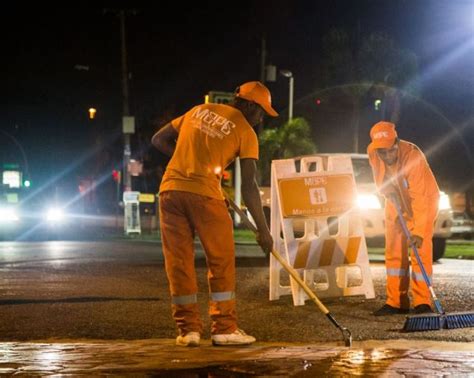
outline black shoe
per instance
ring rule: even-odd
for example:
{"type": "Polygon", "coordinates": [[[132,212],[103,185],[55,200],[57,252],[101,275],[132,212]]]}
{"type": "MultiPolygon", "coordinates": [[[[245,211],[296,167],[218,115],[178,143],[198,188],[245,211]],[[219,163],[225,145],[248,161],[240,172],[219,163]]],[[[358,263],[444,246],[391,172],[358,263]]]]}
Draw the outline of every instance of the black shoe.
{"type": "Polygon", "coordinates": [[[433,313],[433,311],[429,304],[422,304],[420,305],[419,305],[414,308],[414,312],[417,314],[432,313],[433,313]]]}
{"type": "Polygon", "coordinates": [[[393,307],[387,304],[384,304],[381,308],[373,312],[373,315],[376,316],[397,315],[395,314],[404,314],[408,313],[408,310],[393,307]]]}

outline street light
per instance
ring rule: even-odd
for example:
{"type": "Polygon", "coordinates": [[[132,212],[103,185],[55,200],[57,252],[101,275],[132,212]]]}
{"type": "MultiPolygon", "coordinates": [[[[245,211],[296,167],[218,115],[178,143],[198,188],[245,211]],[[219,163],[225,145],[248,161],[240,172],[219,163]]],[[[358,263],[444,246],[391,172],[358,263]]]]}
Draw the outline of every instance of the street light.
{"type": "Polygon", "coordinates": [[[289,103],[288,120],[291,121],[293,117],[293,108],[294,78],[292,72],[288,70],[282,69],[284,70],[280,70],[280,74],[288,78],[289,78],[289,103]]]}

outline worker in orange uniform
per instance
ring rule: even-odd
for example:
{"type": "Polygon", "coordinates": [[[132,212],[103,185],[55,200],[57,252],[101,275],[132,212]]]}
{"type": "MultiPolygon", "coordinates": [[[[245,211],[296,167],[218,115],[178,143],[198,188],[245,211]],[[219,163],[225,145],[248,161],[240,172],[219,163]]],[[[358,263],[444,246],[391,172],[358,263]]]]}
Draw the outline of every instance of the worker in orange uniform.
{"type": "Polygon", "coordinates": [[[438,210],[439,196],[439,189],[434,176],[422,151],[415,144],[399,139],[393,123],[381,121],[375,124],[370,131],[371,143],[368,147],[369,160],[373,171],[375,182],[380,192],[386,197],[385,216],[385,260],[387,280],[386,293],[387,297],[385,305],[373,313],[378,316],[395,314],[408,313],[410,308],[409,289],[410,285],[415,314],[432,312],[429,290],[413,252],[409,261],[408,241],[399,222],[396,209],[390,198],[394,195],[400,205],[414,244],[418,249],[422,263],[430,279],[432,275],[432,240],[434,225],[438,210]]]}
{"type": "Polygon", "coordinates": [[[194,262],[194,234],[198,234],[205,252],[208,269],[208,280],[210,292],[209,313],[211,320],[211,338],[214,345],[246,345],[255,342],[255,338],[238,328],[235,301],[235,255],[233,235],[233,224],[221,188],[221,178],[226,167],[239,156],[242,180],[241,188],[243,199],[258,228],[257,241],[266,253],[270,253],[273,246],[273,240],[267,225],[261,204],[260,193],[256,180],[256,162],[258,158],[258,140],[254,128],[263,121],[265,114],[275,117],[279,114],[272,108],[270,91],[261,83],[253,80],[237,88],[234,101],[230,105],[209,103],[196,106],[164,126],[152,137],[152,144],[162,152],[172,157],[166,169],[160,188],[160,215],[163,251],[172,300],[172,313],[179,332],[175,344],[183,346],[198,346],[203,329],[199,312],[197,296],[198,292],[194,262]]]}

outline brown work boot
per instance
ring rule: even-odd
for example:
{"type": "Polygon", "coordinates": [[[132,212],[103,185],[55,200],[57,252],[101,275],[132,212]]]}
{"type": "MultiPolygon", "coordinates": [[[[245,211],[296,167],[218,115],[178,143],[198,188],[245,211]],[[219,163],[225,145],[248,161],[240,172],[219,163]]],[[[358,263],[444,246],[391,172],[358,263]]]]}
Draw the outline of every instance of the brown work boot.
{"type": "Polygon", "coordinates": [[[401,314],[406,314],[410,311],[406,309],[397,308],[387,304],[384,304],[381,308],[373,312],[374,317],[375,316],[383,316],[401,314]]]}

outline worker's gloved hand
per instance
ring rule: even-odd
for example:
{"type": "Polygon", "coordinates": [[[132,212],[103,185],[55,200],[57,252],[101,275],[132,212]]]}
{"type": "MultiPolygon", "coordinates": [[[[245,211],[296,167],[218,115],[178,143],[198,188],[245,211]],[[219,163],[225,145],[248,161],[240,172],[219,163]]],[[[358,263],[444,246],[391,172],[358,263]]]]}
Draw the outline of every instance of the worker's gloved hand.
{"type": "Polygon", "coordinates": [[[268,256],[271,252],[273,248],[273,239],[268,229],[261,231],[260,230],[257,232],[256,237],[258,243],[266,255],[268,256]]]}
{"type": "Polygon", "coordinates": [[[417,235],[412,235],[412,244],[414,244],[417,248],[421,248],[423,243],[423,238],[417,235]]]}

